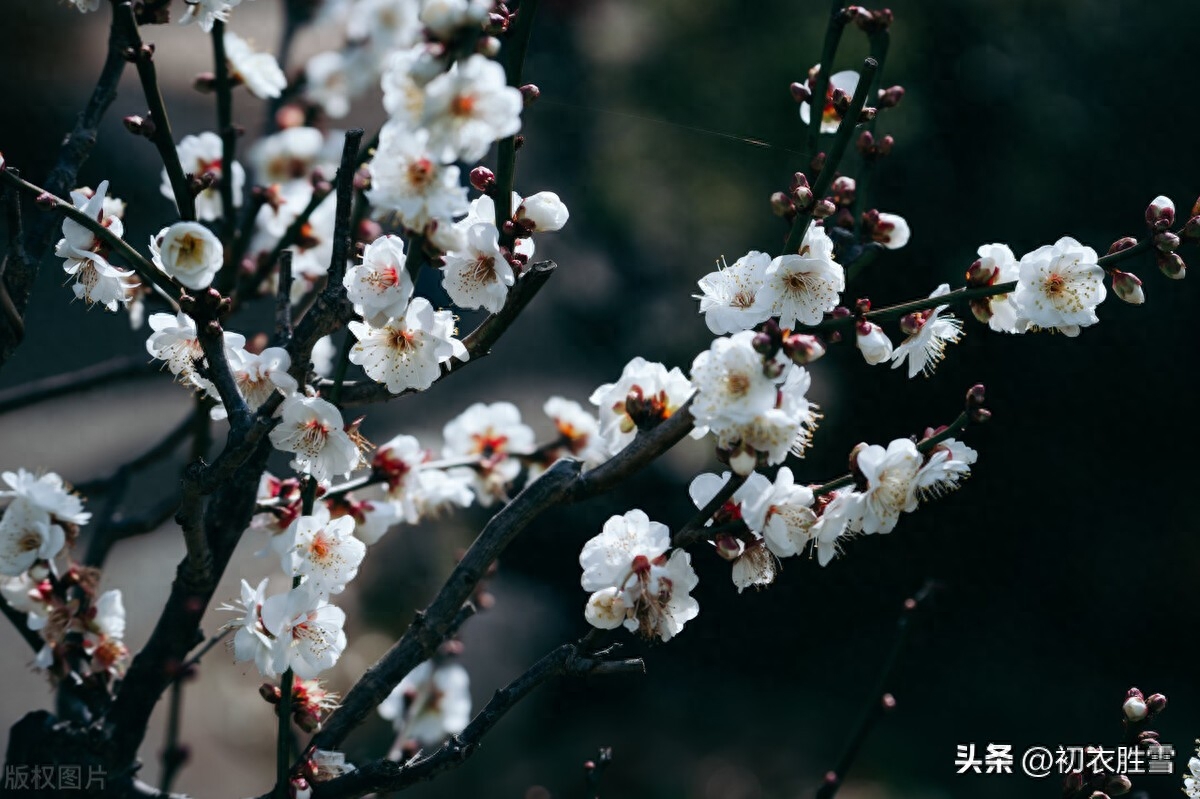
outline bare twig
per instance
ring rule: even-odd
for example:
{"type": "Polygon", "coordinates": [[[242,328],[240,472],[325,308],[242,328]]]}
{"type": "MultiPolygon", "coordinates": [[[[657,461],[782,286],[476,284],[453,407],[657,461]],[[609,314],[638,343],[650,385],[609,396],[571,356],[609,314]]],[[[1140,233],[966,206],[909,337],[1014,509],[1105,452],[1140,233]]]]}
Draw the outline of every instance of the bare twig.
{"type": "Polygon", "coordinates": [[[833,73],[833,66],[843,30],[847,21],[843,11],[843,0],[832,0],[832,5],[821,52],[820,69],[816,75],[812,98],[810,100],[810,117],[807,135],[807,150],[810,157],[816,156],[819,147],[821,123],[823,118],[830,77],[833,73]]]}
{"type": "MultiPolygon", "coordinates": [[[[504,49],[506,78],[508,86],[520,88],[524,61],[537,8],[537,0],[520,0],[515,22],[509,32],[508,40],[504,49]]],[[[501,227],[502,245],[511,246],[512,236],[503,232],[503,224],[512,218],[514,211],[512,207],[512,193],[515,181],[516,135],[501,140],[498,146],[496,188],[493,196],[496,206],[496,224],[501,227]]]]}
{"type": "Polygon", "coordinates": [[[672,545],[676,547],[685,547],[707,538],[712,535],[712,529],[705,526],[712,520],[714,516],[747,480],[748,476],[731,474],[730,478],[704,507],[690,520],[676,532],[672,539],[672,545]]]}
{"type": "Polygon", "coordinates": [[[236,279],[239,264],[235,257],[238,247],[238,228],[235,209],[233,166],[235,161],[238,134],[232,119],[232,82],[225,49],[225,23],[219,19],[214,22],[211,33],[214,61],[215,89],[217,104],[217,130],[222,142],[222,164],[219,188],[223,211],[222,236],[227,261],[218,275],[214,284],[219,291],[226,292],[232,287],[236,279]]]}
{"type": "Polygon", "coordinates": [[[886,658],[875,686],[868,699],[866,708],[853,731],[834,769],[826,773],[823,783],[816,793],[816,799],[832,799],[842,785],[849,770],[855,761],[866,739],[884,713],[895,704],[889,692],[895,671],[909,634],[913,615],[939,587],[937,583],[929,581],[912,597],[905,600],[901,615],[898,621],[896,638],[886,658]]]}
{"type": "Polygon", "coordinates": [[[19,612],[9,605],[7,601],[0,599],[0,611],[13,625],[21,636],[35,653],[41,650],[44,643],[38,634],[28,628],[26,615],[19,612]]]}
{"type": "Polygon", "coordinates": [[[565,644],[545,655],[524,673],[499,690],[461,733],[452,737],[433,752],[402,764],[387,760],[379,760],[369,763],[346,775],[314,786],[314,796],[318,799],[350,799],[374,792],[397,791],[434,777],[465,762],[475,751],[482,740],[509,711],[539,686],[554,677],[644,673],[644,663],[639,659],[611,660],[583,655],[578,644],[565,644]]]}
{"type": "Polygon", "coordinates": [[[292,263],[293,253],[289,250],[281,253],[275,309],[274,345],[287,347],[292,337],[291,292],[293,280],[292,263]]]}

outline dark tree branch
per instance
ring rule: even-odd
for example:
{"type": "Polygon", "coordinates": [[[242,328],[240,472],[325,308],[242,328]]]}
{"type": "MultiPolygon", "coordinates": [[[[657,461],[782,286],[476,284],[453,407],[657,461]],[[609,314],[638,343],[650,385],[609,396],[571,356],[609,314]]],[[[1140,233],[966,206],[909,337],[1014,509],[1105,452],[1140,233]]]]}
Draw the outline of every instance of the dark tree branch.
{"type": "Polygon", "coordinates": [[[0,611],[13,625],[21,636],[35,653],[41,650],[44,643],[38,634],[28,628],[26,615],[19,612],[12,607],[4,600],[0,598],[0,611]]]}
{"type": "Polygon", "coordinates": [[[832,799],[842,785],[849,770],[857,758],[863,744],[885,711],[890,709],[895,704],[889,692],[892,685],[895,670],[908,638],[914,614],[940,586],[933,581],[929,581],[912,597],[905,600],[900,618],[897,623],[897,633],[893,645],[886,658],[875,686],[868,699],[867,705],[834,769],[826,773],[823,783],[816,793],[816,799],[832,799]]]}
{"type": "MultiPolygon", "coordinates": [[[[516,281],[500,311],[486,317],[479,326],[462,340],[470,356],[467,361],[451,360],[443,365],[439,381],[490,354],[493,347],[520,315],[553,274],[558,266],[552,261],[545,261],[533,265],[516,281]]],[[[345,383],[339,397],[341,406],[348,407],[389,400],[417,392],[408,390],[395,394],[390,393],[384,385],[369,380],[345,383]]],[[[332,389],[333,380],[322,380],[316,385],[324,395],[332,389]]]]}
{"type": "Polygon", "coordinates": [[[158,370],[142,356],[115,357],[77,370],[34,380],[20,385],[0,390],[0,414],[5,413],[58,397],[70,395],[100,386],[107,386],[119,381],[157,374],[158,370]]]}
{"type": "MultiPolygon", "coordinates": [[[[504,49],[506,78],[509,87],[520,88],[524,61],[531,34],[533,21],[537,7],[537,0],[521,0],[515,21],[509,33],[507,43],[504,49]]],[[[498,146],[496,188],[493,196],[496,206],[496,224],[501,227],[502,245],[511,246],[512,236],[503,232],[504,223],[511,219],[515,210],[512,206],[512,193],[515,181],[516,135],[501,140],[498,146]]]]}
{"type": "Polygon", "coordinates": [[[812,97],[810,101],[810,118],[806,141],[809,157],[815,157],[819,148],[821,123],[823,118],[830,77],[833,73],[833,66],[843,30],[847,20],[843,13],[843,0],[832,0],[832,5],[821,52],[820,69],[816,76],[812,97]]]}
{"type": "Polygon", "coordinates": [[[224,44],[225,22],[216,19],[211,32],[214,60],[215,89],[217,104],[217,130],[222,142],[222,166],[219,187],[223,210],[222,233],[226,261],[214,284],[218,291],[226,292],[235,284],[239,263],[236,257],[238,247],[238,228],[235,210],[233,166],[235,161],[238,134],[233,124],[232,114],[233,102],[232,92],[233,86],[224,44]]]}
{"type": "MultiPolygon", "coordinates": [[[[121,4],[114,1],[106,58],[99,77],[87,104],[61,146],[56,164],[47,176],[45,182],[48,192],[57,195],[67,194],[75,185],[79,170],[90,154],[95,144],[101,119],[116,97],[118,84],[126,64],[122,52],[126,45],[119,22],[121,4]]],[[[39,264],[51,243],[58,223],[58,215],[50,214],[32,222],[26,232],[23,247],[10,252],[0,287],[0,303],[3,307],[5,323],[0,325],[0,368],[6,362],[22,339],[23,331],[23,317],[38,272],[39,264]]]]}
{"type": "Polygon", "coordinates": [[[285,251],[281,254],[275,306],[275,322],[273,343],[277,346],[286,346],[290,343],[293,332],[290,297],[293,280],[292,263],[293,255],[292,251],[285,251]]]}
{"type": "Polygon", "coordinates": [[[334,780],[314,785],[314,798],[319,799],[350,799],[374,792],[397,791],[430,779],[465,762],[476,750],[483,739],[509,711],[542,684],[555,677],[644,673],[644,663],[639,659],[611,660],[584,655],[578,644],[565,644],[545,655],[524,673],[499,690],[461,733],[452,737],[430,754],[421,756],[402,764],[387,760],[377,760],[334,780]]]}
{"type": "Polygon", "coordinates": [[[682,548],[706,539],[713,535],[712,527],[705,527],[714,516],[747,480],[748,476],[738,475],[731,473],[731,477],[705,506],[688,522],[676,532],[672,539],[673,546],[682,548]]]}
{"type": "Polygon", "coordinates": [[[589,799],[600,799],[600,783],[604,772],[613,760],[613,752],[611,747],[604,746],[599,749],[596,760],[584,763],[585,777],[585,796],[589,799]]]}

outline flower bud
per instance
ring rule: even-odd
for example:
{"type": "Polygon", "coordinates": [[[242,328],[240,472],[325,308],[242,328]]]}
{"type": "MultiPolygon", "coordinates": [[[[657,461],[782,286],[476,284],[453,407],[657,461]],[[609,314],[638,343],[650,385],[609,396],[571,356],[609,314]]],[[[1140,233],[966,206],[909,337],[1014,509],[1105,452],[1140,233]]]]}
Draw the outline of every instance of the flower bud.
{"type": "Polygon", "coordinates": [[[903,98],[905,94],[905,90],[902,86],[896,85],[880,91],[878,99],[878,106],[881,108],[892,108],[897,106],[903,98]]]}
{"type": "Polygon", "coordinates": [[[745,549],[745,543],[736,537],[726,534],[722,534],[717,536],[714,542],[718,555],[725,560],[731,562],[741,556],[745,549]]]}
{"type": "Polygon", "coordinates": [[[985,423],[991,419],[992,415],[990,411],[985,408],[976,408],[971,411],[969,415],[972,422],[979,424],[985,423]]]}
{"type": "Polygon", "coordinates": [[[1173,252],[1178,248],[1180,241],[1179,237],[1175,233],[1168,231],[1164,231],[1155,235],[1154,240],[1155,247],[1162,252],[1173,252]]]}
{"type": "Polygon", "coordinates": [[[798,185],[792,191],[792,197],[795,201],[795,207],[801,210],[806,210],[812,206],[814,196],[810,188],[806,185],[798,185]]]}
{"type": "Polygon", "coordinates": [[[856,345],[869,365],[876,365],[890,359],[892,355],[892,345],[890,340],[880,327],[869,321],[861,320],[856,327],[856,345]]]}
{"type": "Polygon", "coordinates": [[[1142,288],[1142,281],[1135,275],[1114,269],[1111,272],[1112,286],[1114,293],[1122,300],[1131,304],[1139,305],[1144,303],[1145,297],[1142,288]]]}
{"type": "Polygon", "coordinates": [[[259,688],[259,694],[264,700],[271,704],[277,704],[281,698],[281,693],[279,687],[270,682],[263,682],[259,688]]]}
{"type": "Polygon", "coordinates": [[[499,54],[502,46],[500,39],[494,36],[483,36],[479,41],[477,48],[479,53],[493,59],[499,54]]]}
{"type": "Polygon", "coordinates": [[[966,407],[969,409],[982,407],[985,401],[986,395],[986,388],[984,384],[974,384],[968,391],[966,395],[966,407]]]}
{"type": "Polygon", "coordinates": [[[1169,198],[1160,195],[1151,201],[1145,212],[1145,218],[1148,225],[1155,231],[1162,231],[1171,227],[1175,219],[1175,205],[1169,198]]]}
{"type": "Polygon", "coordinates": [[[754,472],[758,463],[758,459],[753,449],[743,444],[731,453],[729,460],[729,464],[732,471],[736,474],[744,477],[749,475],[754,472]]]}
{"type": "Polygon", "coordinates": [[[1194,240],[1200,239],[1200,216],[1192,216],[1185,225],[1182,234],[1185,239],[1194,240]]]}
{"type": "Polygon", "coordinates": [[[878,153],[873,134],[868,130],[863,130],[859,136],[856,145],[858,152],[864,157],[872,157],[878,153]]]}
{"type": "Polygon", "coordinates": [[[824,219],[834,214],[838,208],[828,199],[823,199],[814,205],[812,212],[812,216],[816,219],[824,219]]]}
{"type": "Polygon", "coordinates": [[[1162,693],[1154,693],[1145,699],[1149,715],[1154,715],[1163,711],[1167,705],[1167,698],[1162,693]]]}
{"type": "Polygon", "coordinates": [[[838,88],[834,88],[831,93],[829,100],[829,104],[833,106],[839,116],[844,115],[849,109],[851,97],[845,90],[838,88]]]}
{"type": "Polygon", "coordinates": [[[1130,248],[1137,245],[1137,241],[1135,238],[1126,236],[1113,242],[1108,251],[1110,255],[1130,248]]]}
{"type": "Polygon", "coordinates": [[[214,74],[210,72],[202,72],[197,74],[193,80],[193,89],[202,94],[208,94],[215,91],[217,82],[214,74]]]}
{"type": "Polygon", "coordinates": [[[1132,695],[1128,697],[1122,707],[1124,714],[1129,721],[1135,722],[1139,722],[1145,719],[1148,713],[1148,708],[1146,703],[1140,694],[1138,695],[1132,695]]]}
{"type": "Polygon", "coordinates": [[[977,259],[970,266],[966,272],[966,276],[967,286],[971,288],[987,286],[992,285],[999,273],[999,267],[995,265],[985,266],[981,259],[977,259]]]}
{"type": "Polygon", "coordinates": [[[1168,253],[1160,253],[1157,257],[1157,263],[1163,274],[1172,279],[1183,279],[1186,274],[1186,265],[1178,253],[1172,252],[1168,253]]]}
{"type": "Polygon", "coordinates": [[[516,219],[532,222],[534,232],[552,232],[560,230],[569,219],[569,213],[567,208],[556,193],[548,191],[541,191],[524,199],[516,212],[516,219]]]}
{"type": "Polygon", "coordinates": [[[540,96],[540,89],[534,84],[530,83],[521,86],[520,91],[522,96],[524,107],[528,107],[534,103],[540,96]]]}
{"type": "Polygon", "coordinates": [[[812,92],[805,83],[799,82],[792,82],[789,87],[790,92],[794,100],[797,104],[808,102],[812,96],[812,92]]]}
{"type": "Polygon", "coordinates": [[[875,119],[878,113],[876,107],[865,107],[860,111],[859,118],[859,122],[869,122],[875,119]]]}
{"type": "Polygon", "coordinates": [[[1112,775],[1105,784],[1105,793],[1110,796],[1119,796],[1128,793],[1132,788],[1131,780],[1125,775],[1112,775]]]}
{"type": "Polygon", "coordinates": [[[470,182],[473,188],[485,194],[489,193],[494,189],[496,182],[496,178],[494,172],[486,167],[482,166],[477,166],[470,171],[469,178],[470,182]]]}
{"type": "Polygon", "coordinates": [[[853,204],[856,192],[856,181],[852,178],[845,176],[840,176],[835,179],[831,185],[831,194],[835,204],[841,206],[848,206],[853,204]]]}
{"type": "Polygon", "coordinates": [[[880,156],[886,156],[890,154],[893,148],[895,141],[894,137],[890,134],[884,136],[877,146],[878,152],[880,156]]]}
{"type": "Polygon", "coordinates": [[[798,365],[807,365],[822,357],[825,353],[825,348],[820,340],[815,336],[804,334],[793,334],[785,339],[783,343],[784,352],[791,358],[792,362],[798,365]]]}
{"type": "Polygon", "coordinates": [[[900,319],[899,324],[901,331],[907,336],[914,335],[919,332],[924,325],[926,316],[923,312],[915,312],[906,315],[900,319]]]}
{"type": "Polygon", "coordinates": [[[793,215],[796,210],[785,192],[777,191],[772,194],[770,198],[771,209],[775,216],[786,217],[793,215]]]}

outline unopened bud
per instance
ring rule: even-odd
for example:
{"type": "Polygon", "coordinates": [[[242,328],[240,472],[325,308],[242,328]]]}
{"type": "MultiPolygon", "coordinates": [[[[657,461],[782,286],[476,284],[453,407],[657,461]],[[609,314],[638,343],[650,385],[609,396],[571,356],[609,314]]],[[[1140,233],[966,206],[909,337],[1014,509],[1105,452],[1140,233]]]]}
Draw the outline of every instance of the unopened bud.
{"type": "Polygon", "coordinates": [[[150,119],[137,115],[131,115],[126,117],[122,120],[125,127],[130,133],[148,138],[154,134],[155,130],[154,124],[150,119]]]}
{"type": "Polygon", "coordinates": [[[1115,775],[1110,777],[1105,786],[1105,793],[1111,796],[1119,796],[1128,793],[1132,788],[1132,781],[1125,775],[1115,775]]]}
{"type": "Polygon", "coordinates": [[[203,94],[213,93],[216,89],[217,82],[215,74],[208,72],[202,72],[197,74],[193,80],[193,89],[203,94]]]}
{"type": "Polygon", "coordinates": [[[790,92],[795,102],[800,103],[808,102],[812,96],[812,92],[805,83],[799,82],[792,82],[789,87],[790,92]]]}
{"type": "Polygon", "coordinates": [[[863,130],[858,138],[856,145],[861,156],[868,157],[874,156],[876,152],[875,140],[873,134],[868,130],[863,130]]]}
{"type": "Polygon", "coordinates": [[[42,192],[34,200],[35,205],[43,209],[52,209],[56,207],[57,201],[55,197],[48,192],[42,192]]]}
{"type": "Polygon", "coordinates": [[[260,696],[270,704],[277,704],[281,698],[281,693],[279,687],[271,683],[265,682],[259,686],[260,696]]]}
{"type": "Polygon", "coordinates": [[[899,324],[901,330],[904,334],[909,336],[914,335],[921,330],[924,325],[925,317],[922,312],[915,312],[906,315],[900,319],[899,324]]]}
{"type": "Polygon", "coordinates": [[[760,332],[755,335],[752,340],[752,346],[756,352],[765,356],[769,356],[773,354],[776,348],[776,344],[773,340],[771,336],[764,332],[760,332]]]}
{"type": "Polygon", "coordinates": [[[1113,269],[1111,273],[1112,285],[1113,290],[1117,297],[1128,303],[1137,305],[1144,304],[1145,298],[1141,281],[1136,275],[1118,270],[1113,269]]]}
{"type": "Polygon", "coordinates": [[[1108,795],[1101,791],[1094,791],[1089,797],[1089,799],[1109,799],[1108,795]]]}
{"type": "Polygon", "coordinates": [[[795,207],[801,210],[807,210],[813,203],[814,196],[810,188],[806,185],[802,186],[797,186],[792,192],[792,197],[795,201],[795,207]]]}
{"type": "Polygon", "coordinates": [[[494,172],[486,167],[478,166],[471,170],[469,177],[472,187],[485,194],[489,194],[494,188],[496,184],[496,178],[494,172]]]}
{"type": "Polygon", "coordinates": [[[791,358],[792,362],[798,365],[807,365],[821,358],[825,353],[825,348],[820,339],[814,336],[805,334],[793,334],[785,339],[783,343],[784,352],[791,358]]]}
{"type": "Polygon", "coordinates": [[[827,199],[823,199],[816,203],[812,211],[812,216],[817,219],[823,219],[833,215],[837,209],[834,203],[827,199]]]}
{"type": "Polygon", "coordinates": [[[823,170],[827,160],[827,156],[825,152],[818,152],[812,159],[810,162],[810,171],[814,173],[814,174],[819,173],[823,170]]]}
{"type": "Polygon", "coordinates": [[[730,562],[735,561],[745,551],[745,543],[731,535],[723,534],[716,537],[714,542],[718,555],[723,559],[730,562]]]}
{"type": "Polygon", "coordinates": [[[534,103],[540,96],[540,89],[534,84],[530,83],[521,86],[520,91],[523,99],[524,107],[528,107],[534,103]]]}
{"type": "Polygon", "coordinates": [[[1122,707],[1124,714],[1129,721],[1135,722],[1139,722],[1145,719],[1148,713],[1148,708],[1146,703],[1140,695],[1131,695],[1126,700],[1122,707]]]}
{"type": "Polygon", "coordinates": [[[1110,255],[1136,246],[1137,242],[1135,238],[1126,236],[1113,242],[1108,251],[1110,255]]]}
{"type": "Polygon", "coordinates": [[[1157,263],[1163,274],[1172,279],[1183,279],[1186,275],[1186,265],[1182,258],[1175,252],[1161,253],[1157,255],[1157,263]]]}
{"type": "Polygon", "coordinates": [[[876,107],[864,107],[860,112],[858,122],[869,122],[875,119],[878,112],[876,107]]]}
{"type": "Polygon", "coordinates": [[[1182,234],[1185,239],[1192,240],[1200,239],[1200,216],[1194,216],[1188,220],[1183,229],[1182,234]]]}
{"type": "Polygon", "coordinates": [[[839,115],[844,115],[849,109],[851,97],[847,92],[839,88],[834,88],[831,93],[829,102],[835,109],[839,115]]]}
{"type": "Polygon", "coordinates": [[[1161,712],[1167,707],[1167,700],[1166,696],[1160,693],[1155,693],[1146,698],[1146,703],[1150,716],[1161,712]]]}
{"type": "Polygon", "coordinates": [[[972,422],[979,424],[987,423],[992,417],[992,413],[985,408],[976,408],[971,411],[969,415],[972,422]]]}
{"type": "Polygon", "coordinates": [[[878,106],[881,108],[892,108],[897,106],[901,101],[905,94],[905,90],[902,86],[896,85],[880,91],[878,99],[878,106]]]}
{"type": "Polygon", "coordinates": [[[974,384],[968,391],[966,395],[966,406],[968,409],[982,407],[986,398],[986,388],[984,384],[974,384]]]}
{"type": "Polygon", "coordinates": [[[893,148],[895,141],[894,137],[891,135],[885,135],[878,145],[877,148],[879,155],[884,156],[889,155],[893,148]]]}
{"type": "Polygon", "coordinates": [[[500,39],[494,36],[485,36],[480,38],[477,48],[478,52],[489,58],[495,58],[500,52],[502,45],[500,39]]]}
{"type": "Polygon", "coordinates": [[[856,193],[856,181],[852,178],[845,176],[840,176],[835,179],[831,185],[831,194],[835,204],[841,206],[848,206],[853,204],[856,193]]]}
{"type": "Polygon", "coordinates": [[[729,464],[732,471],[736,474],[744,477],[749,475],[754,472],[758,463],[758,459],[753,449],[743,444],[730,454],[729,464]]]}
{"type": "Polygon", "coordinates": [[[1160,195],[1151,201],[1145,212],[1145,218],[1148,225],[1155,231],[1164,231],[1173,225],[1175,217],[1175,205],[1169,198],[1160,195]]]}
{"type": "Polygon", "coordinates": [[[795,213],[795,208],[792,203],[787,194],[781,191],[777,191],[772,194],[770,198],[770,202],[772,211],[776,216],[783,217],[787,217],[795,213]]]}
{"type": "Polygon", "coordinates": [[[1170,231],[1164,231],[1155,235],[1154,240],[1155,247],[1162,252],[1174,252],[1178,247],[1180,243],[1179,237],[1174,233],[1170,231]]]}
{"type": "Polygon", "coordinates": [[[995,265],[985,266],[981,259],[977,259],[970,266],[966,272],[966,279],[968,287],[979,287],[991,285],[998,275],[999,271],[999,267],[995,265]]]}

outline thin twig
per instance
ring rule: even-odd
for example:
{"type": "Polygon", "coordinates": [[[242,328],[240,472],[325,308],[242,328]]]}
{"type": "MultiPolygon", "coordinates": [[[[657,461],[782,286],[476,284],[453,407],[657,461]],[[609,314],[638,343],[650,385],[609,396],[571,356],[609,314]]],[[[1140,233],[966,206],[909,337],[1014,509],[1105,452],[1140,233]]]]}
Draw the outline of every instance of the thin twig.
{"type": "Polygon", "coordinates": [[[38,634],[27,627],[27,615],[19,612],[9,605],[4,599],[0,599],[0,611],[13,625],[21,636],[36,654],[44,647],[44,642],[38,634]]]}
{"type": "MultiPolygon", "coordinates": [[[[502,246],[512,246],[512,236],[503,232],[503,224],[512,218],[514,211],[512,207],[512,193],[515,181],[516,139],[515,135],[501,140],[498,146],[496,184],[494,193],[496,224],[502,228],[502,246]]],[[[510,30],[505,48],[505,63],[506,79],[509,86],[517,88],[521,85],[523,67],[537,7],[537,0],[521,0],[515,22],[510,30]]]]}
{"type": "Polygon", "coordinates": [[[897,633],[893,645],[886,658],[875,686],[868,699],[866,708],[850,737],[842,754],[833,770],[826,773],[822,786],[816,792],[816,799],[832,799],[843,783],[849,770],[857,758],[863,744],[883,714],[894,702],[889,694],[895,670],[909,635],[913,615],[939,587],[937,583],[929,581],[912,597],[905,600],[900,618],[897,623],[897,633]]]}
{"type": "Polygon", "coordinates": [[[238,226],[235,211],[233,165],[236,159],[237,133],[232,121],[233,89],[225,47],[225,23],[219,19],[214,22],[211,33],[214,61],[215,89],[217,104],[217,130],[222,142],[222,164],[219,188],[223,211],[222,230],[222,239],[227,260],[213,285],[221,292],[227,292],[236,280],[239,263],[236,259],[238,226]]]}
{"type": "Polygon", "coordinates": [[[706,527],[716,514],[733,496],[736,492],[748,479],[748,475],[740,475],[732,474],[730,478],[704,507],[688,522],[676,532],[672,539],[672,545],[676,547],[685,547],[691,544],[708,538],[712,533],[711,528],[706,527]]]}
{"type": "Polygon", "coordinates": [[[842,0],[832,0],[832,7],[826,29],[821,53],[820,68],[815,78],[815,83],[810,103],[810,117],[807,135],[807,150],[810,157],[815,157],[818,151],[820,136],[830,77],[833,73],[833,66],[842,33],[846,24],[842,0]]]}
{"type": "Polygon", "coordinates": [[[282,253],[279,264],[278,283],[275,306],[274,346],[286,346],[291,342],[293,330],[291,308],[291,293],[293,281],[292,261],[294,253],[288,249],[282,253]]]}

